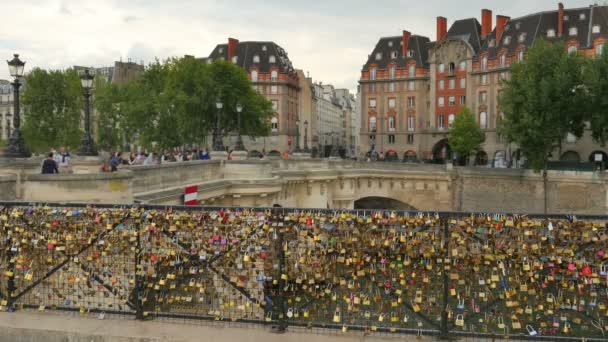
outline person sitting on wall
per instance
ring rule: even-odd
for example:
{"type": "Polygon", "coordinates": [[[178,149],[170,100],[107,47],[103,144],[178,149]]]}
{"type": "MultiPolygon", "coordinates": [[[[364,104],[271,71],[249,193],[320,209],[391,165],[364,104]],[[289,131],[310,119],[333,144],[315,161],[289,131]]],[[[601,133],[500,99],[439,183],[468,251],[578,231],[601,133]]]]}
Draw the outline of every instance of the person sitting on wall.
{"type": "Polygon", "coordinates": [[[54,174],[59,173],[58,167],[57,164],[54,159],[54,155],[52,151],[47,155],[47,159],[45,159],[42,165],[42,174],[54,174]]]}

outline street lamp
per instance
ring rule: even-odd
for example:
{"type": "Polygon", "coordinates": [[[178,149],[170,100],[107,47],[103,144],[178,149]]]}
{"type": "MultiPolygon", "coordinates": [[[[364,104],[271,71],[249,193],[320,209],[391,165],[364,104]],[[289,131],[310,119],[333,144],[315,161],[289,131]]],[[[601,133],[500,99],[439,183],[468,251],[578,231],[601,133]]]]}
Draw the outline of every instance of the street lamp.
{"type": "Polygon", "coordinates": [[[217,112],[216,117],[216,122],[215,127],[213,133],[213,151],[220,151],[224,152],[225,150],[223,143],[222,138],[220,131],[221,127],[220,126],[220,119],[221,111],[223,107],[223,104],[219,99],[216,103],[217,112]]]}
{"type": "Polygon", "coordinates": [[[85,132],[83,137],[81,140],[80,155],[89,156],[96,156],[97,152],[94,144],[93,139],[90,133],[90,104],[91,90],[93,86],[94,75],[90,73],[89,69],[85,69],[81,76],[81,83],[84,93],[83,91],[85,102],[85,132]]]}
{"type": "Polygon", "coordinates": [[[307,134],[308,126],[308,122],[306,119],[304,122],[304,151],[305,153],[309,153],[310,152],[307,141],[307,134]]]}
{"type": "Polygon", "coordinates": [[[25,145],[25,142],[20,130],[20,101],[19,90],[21,85],[20,78],[23,77],[25,62],[21,61],[18,54],[14,54],[14,59],[7,61],[10,75],[15,78],[12,84],[13,88],[14,114],[13,119],[13,131],[9,139],[8,146],[4,153],[4,157],[19,158],[26,158],[31,156],[25,145]]]}
{"type": "Polygon", "coordinates": [[[295,153],[300,153],[302,152],[300,146],[300,121],[298,118],[296,121],[296,142],[295,153]]]}
{"type": "Polygon", "coordinates": [[[241,113],[243,109],[243,107],[241,104],[237,104],[236,108],[237,112],[237,119],[238,133],[237,140],[234,151],[245,151],[245,149],[242,138],[241,133],[241,113]]]}

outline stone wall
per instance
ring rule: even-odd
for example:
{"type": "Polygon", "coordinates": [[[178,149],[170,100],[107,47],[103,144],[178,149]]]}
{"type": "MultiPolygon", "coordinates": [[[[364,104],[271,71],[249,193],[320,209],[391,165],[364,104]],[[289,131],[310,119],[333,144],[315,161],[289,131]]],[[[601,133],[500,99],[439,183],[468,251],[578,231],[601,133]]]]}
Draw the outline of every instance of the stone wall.
{"type": "Polygon", "coordinates": [[[161,165],[143,166],[135,166],[124,168],[133,172],[133,193],[144,193],[156,190],[177,187],[182,187],[189,184],[199,183],[204,180],[207,181],[223,178],[222,168],[223,168],[222,162],[217,160],[207,160],[205,161],[196,161],[181,163],[170,163],[161,165]]]}
{"type": "Polygon", "coordinates": [[[0,200],[13,201],[17,199],[17,175],[0,175],[0,200]]]}

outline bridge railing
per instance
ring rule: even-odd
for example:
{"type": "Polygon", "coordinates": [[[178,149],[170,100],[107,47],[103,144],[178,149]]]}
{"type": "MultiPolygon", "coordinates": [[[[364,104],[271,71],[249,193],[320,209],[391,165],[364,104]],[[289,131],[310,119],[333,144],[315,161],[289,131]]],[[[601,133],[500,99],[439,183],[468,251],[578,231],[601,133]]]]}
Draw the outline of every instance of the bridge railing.
{"type": "Polygon", "coordinates": [[[372,211],[305,210],[282,208],[231,208],[142,206],[126,207],[0,202],[0,309],[8,311],[23,309],[76,311],[81,313],[118,314],[139,319],[171,318],[269,324],[281,329],[292,326],[424,335],[493,337],[498,336],[554,340],[604,339],[608,328],[608,234],[605,216],[523,215],[372,211]]]}

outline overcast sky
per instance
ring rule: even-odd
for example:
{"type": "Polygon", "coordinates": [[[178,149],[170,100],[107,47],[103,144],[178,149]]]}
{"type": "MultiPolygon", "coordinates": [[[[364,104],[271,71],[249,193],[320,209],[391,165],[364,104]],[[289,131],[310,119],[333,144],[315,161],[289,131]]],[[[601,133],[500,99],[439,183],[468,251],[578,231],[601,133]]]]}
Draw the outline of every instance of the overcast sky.
{"type": "MultiPolygon", "coordinates": [[[[449,25],[456,19],[475,17],[480,21],[481,8],[488,8],[499,14],[515,17],[539,11],[557,9],[557,2],[546,0],[471,0],[463,1],[433,0],[307,0],[266,0],[262,1],[242,0],[1,0],[0,41],[0,60],[10,59],[13,53],[19,53],[26,62],[26,70],[36,67],[51,68],[65,68],[74,65],[109,66],[119,59],[148,63],[156,57],[162,58],[185,55],[208,56],[215,45],[226,42],[229,36],[243,41],[252,40],[275,41],[286,50],[295,67],[310,73],[314,80],[355,90],[360,70],[379,37],[400,35],[403,29],[435,39],[435,17],[447,16],[449,25]]],[[[567,8],[586,6],[596,1],[569,0],[564,2],[567,8]]],[[[6,64],[0,67],[0,78],[9,78],[6,64]]]]}

